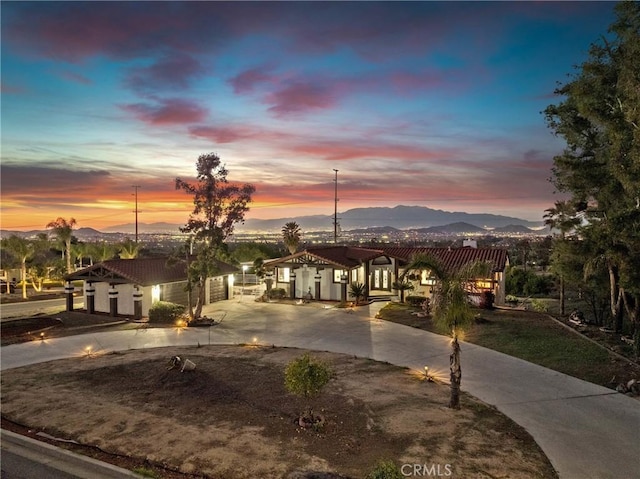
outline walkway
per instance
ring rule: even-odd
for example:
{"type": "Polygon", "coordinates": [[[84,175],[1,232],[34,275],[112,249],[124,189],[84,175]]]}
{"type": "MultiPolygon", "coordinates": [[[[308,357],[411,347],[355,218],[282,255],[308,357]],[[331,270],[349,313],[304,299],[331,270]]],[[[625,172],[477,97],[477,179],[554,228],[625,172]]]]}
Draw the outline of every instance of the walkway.
{"type": "MultiPolygon", "coordinates": [[[[227,301],[211,304],[204,312],[211,317],[226,315],[222,323],[211,328],[169,329],[154,329],[90,334],[2,347],[2,370],[50,360],[84,355],[88,346],[94,352],[161,347],[175,345],[256,343],[270,345],[295,347],[351,354],[422,370],[426,364],[439,377],[447,379],[449,349],[448,338],[413,328],[374,319],[375,313],[383,304],[375,303],[356,312],[313,304],[296,306],[256,303],[245,298],[245,302],[227,301]]],[[[551,461],[562,479],[628,479],[640,477],[640,402],[602,387],[481,347],[465,343],[462,347],[463,390],[494,406],[529,431],[551,461]]]]}

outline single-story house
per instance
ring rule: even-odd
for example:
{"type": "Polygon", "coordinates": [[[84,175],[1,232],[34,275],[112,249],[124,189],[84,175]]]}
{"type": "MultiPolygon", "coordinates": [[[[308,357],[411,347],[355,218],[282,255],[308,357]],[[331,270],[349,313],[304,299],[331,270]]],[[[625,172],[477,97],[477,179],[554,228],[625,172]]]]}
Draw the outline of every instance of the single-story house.
{"type": "MultiPolygon", "coordinates": [[[[491,262],[492,268],[491,276],[486,278],[476,278],[471,288],[471,293],[478,294],[484,291],[494,292],[496,304],[504,304],[505,296],[505,270],[509,263],[506,250],[494,248],[480,248],[469,246],[458,248],[432,248],[380,246],[374,249],[348,246],[327,246],[309,248],[291,255],[264,262],[267,273],[267,289],[276,288],[284,288],[290,298],[310,298],[322,300],[346,300],[347,286],[353,283],[363,283],[368,298],[390,296],[396,295],[393,285],[405,272],[405,268],[416,254],[429,254],[440,260],[446,269],[453,270],[476,260],[491,262]]],[[[429,271],[421,271],[407,276],[415,287],[411,294],[419,294],[431,297],[436,281],[429,271]]]]}
{"type": "MultiPolygon", "coordinates": [[[[187,284],[187,262],[171,260],[167,257],[151,257],[153,258],[113,259],[98,263],[65,276],[68,285],[73,281],[80,280],[84,281],[85,308],[89,313],[98,312],[108,313],[114,316],[118,315],[138,317],[147,316],[150,308],[156,301],[165,301],[188,305],[188,296],[185,288],[187,284]]],[[[206,304],[221,300],[228,299],[232,296],[233,282],[233,273],[239,271],[236,267],[218,260],[217,264],[219,274],[206,280],[206,304]]],[[[193,291],[192,300],[194,305],[197,292],[193,291]]],[[[67,301],[67,309],[73,308],[72,304],[67,301]]]]}

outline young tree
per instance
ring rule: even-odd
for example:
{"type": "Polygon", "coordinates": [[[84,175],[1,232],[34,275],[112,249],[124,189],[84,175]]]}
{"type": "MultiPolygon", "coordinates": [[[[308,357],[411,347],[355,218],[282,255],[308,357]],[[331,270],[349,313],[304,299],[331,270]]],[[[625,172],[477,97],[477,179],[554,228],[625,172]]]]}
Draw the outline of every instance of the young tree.
{"type": "Polygon", "coordinates": [[[59,217],[54,221],[49,222],[46,226],[46,228],[51,229],[64,248],[64,252],[66,260],[66,269],[69,274],[73,272],[71,260],[72,256],[71,246],[73,227],[77,224],[75,219],[73,217],[68,221],[61,217],[59,217]]]}
{"type": "Polygon", "coordinates": [[[566,141],[567,147],[562,154],[554,158],[553,181],[558,190],[570,194],[572,203],[584,222],[579,231],[585,241],[593,242],[597,247],[592,249],[606,266],[609,273],[610,303],[611,313],[617,329],[621,329],[624,311],[634,325],[636,353],[640,353],[640,287],[635,277],[640,263],[640,249],[638,243],[640,224],[640,107],[640,10],[640,2],[620,2],[615,8],[616,19],[609,29],[610,36],[591,46],[588,58],[566,84],[560,86],[555,93],[563,99],[557,104],[547,107],[545,115],[548,126],[566,141]]]}
{"type": "Polygon", "coordinates": [[[298,248],[301,238],[301,230],[299,225],[295,222],[287,222],[282,229],[282,234],[285,247],[289,250],[290,254],[294,254],[298,248]]]}
{"type": "Polygon", "coordinates": [[[30,241],[16,235],[12,235],[8,238],[2,239],[2,247],[20,262],[21,270],[22,295],[23,299],[27,299],[26,285],[27,275],[27,268],[26,264],[28,260],[34,256],[35,252],[34,244],[30,241]]]}
{"type": "Polygon", "coordinates": [[[119,257],[122,259],[133,259],[138,257],[140,251],[141,245],[134,241],[129,238],[127,238],[118,245],[119,249],[119,257]]]}
{"type": "MultiPolygon", "coordinates": [[[[558,241],[562,243],[566,242],[566,235],[575,229],[579,225],[580,221],[576,214],[575,209],[568,201],[556,201],[554,207],[546,209],[543,217],[546,225],[550,226],[550,228],[559,230],[560,234],[559,241],[556,237],[554,242],[557,246],[558,241]]],[[[560,300],[560,315],[565,316],[565,278],[560,270],[559,276],[560,288],[559,286],[560,300]]]]}
{"type": "Polygon", "coordinates": [[[400,295],[400,302],[403,303],[405,302],[405,295],[406,291],[411,291],[415,288],[412,282],[404,278],[401,280],[397,280],[393,282],[392,287],[395,290],[399,291],[400,295]]]}
{"type": "Polygon", "coordinates": [[[198,244],[197,258],[189,266],[189,288],[197,288],[198,296],[194,315],[195,319],[200,316],[205,300],[205,283],[207,278],[218,273],[217,260],[226,258],[226,240],[233,232],[235,225],[244,221],[244,216],[249,209],[248,205],[251,201],[251,196],[255,191],[255,187],[250,184],[237,185],[229,183],[227,179],[228,171],[215,153],[202,154],[196,161],[197,181],[194,185],[179,178],[175,180],[175,189],[182,190],[193,197],[194,208],[186,224],[180,231],[192,234],[194,239],[198,244]]]}
{"type": "Polygon", "coordinates": [[[489,277],[491,270],[490,263],[478,261],[470,263],[455,271],[447,270],[438,259],[429,255],[417,254],[406,267],[404,275],[413,270],[429,270],[438,281],[434,294],[433,302],[434,320],[449,331],[452,338],[450,360],[450,386],[451,390],[449,408],[460,409],[460,388],[462,375],[461,370],[459,334],[471,325],[473,314],[469,301],[466,287],[473,279],[489,277]]]}
{"type": "Polygon", "coordinates": [[[117,252],[117,248],[114,244],[103,241],[88,243],[87,254],[90,260],[90,265],[92,265],[96,262],[100,262],[112,259],[116,256],[117,252]]]}

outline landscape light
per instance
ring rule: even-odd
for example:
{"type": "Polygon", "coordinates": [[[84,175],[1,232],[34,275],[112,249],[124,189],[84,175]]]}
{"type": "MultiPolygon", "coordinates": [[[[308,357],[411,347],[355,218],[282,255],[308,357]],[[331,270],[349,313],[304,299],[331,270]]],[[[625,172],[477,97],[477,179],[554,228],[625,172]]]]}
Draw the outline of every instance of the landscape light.
{"type": "Polygon", "coordinates": [[[429,369],[429,367],[425,365],[424,368],[425,374],[425,378],[428,378],[429,377],[428,373],[429,369]]]}
{"type": "Polygon", "coordinates": [[[41,332],[40,335],[40,340],[43,341],[44,341],[45,337],[45,333],[43,332],[41,332]]]}
{"type": "Polygon", "coordinates": [[[86,349],[85,350],[86,356],[90,357],[92,352],[92,346],[88,346],[84,348],[86,349]]]}

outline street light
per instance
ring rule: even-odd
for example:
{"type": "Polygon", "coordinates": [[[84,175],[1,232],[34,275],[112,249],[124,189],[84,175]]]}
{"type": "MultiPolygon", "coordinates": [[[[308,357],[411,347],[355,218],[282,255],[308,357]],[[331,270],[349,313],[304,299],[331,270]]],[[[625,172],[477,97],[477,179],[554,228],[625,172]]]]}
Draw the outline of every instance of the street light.
{"type": "Polygon", "coordinates": [[[241,300],[242,300],[244,292],[245,282],[245,274],[248,268],[248,266],[247,265],[243,265],[242,268],[242,279],[243,279],[242,283],[241,296],[241,300]]]}

